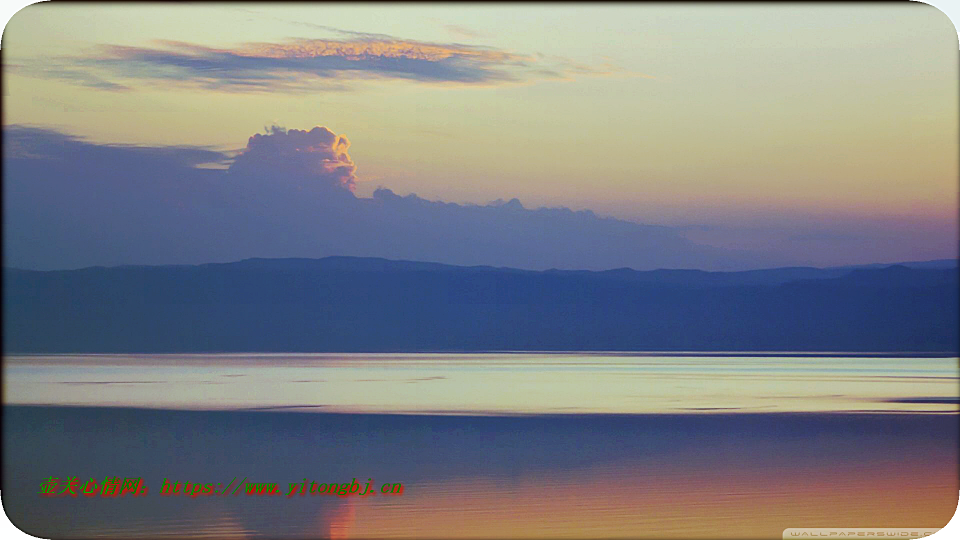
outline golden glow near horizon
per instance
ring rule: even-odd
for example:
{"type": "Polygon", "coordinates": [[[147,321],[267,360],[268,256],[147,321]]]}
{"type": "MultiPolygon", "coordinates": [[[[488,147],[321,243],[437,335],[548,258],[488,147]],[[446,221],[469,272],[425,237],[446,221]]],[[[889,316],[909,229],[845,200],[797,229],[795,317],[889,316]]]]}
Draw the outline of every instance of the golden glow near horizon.
{"type": "MultiPolygon", "coordinates": [[[[743,244],[762,243],[762,229],[803,226],[833,235],[861,228],[873,234],[908,238],[904,257],[933,258],[955,255],[958,201],[958,47],[956,30],[944,14],[922,3],[887,4],[446,6],[241,5],[33,5],[16,14],[3,33],[5,123],[40,125],[109,143],[200,145],[239,150],[249,136],[272,124],[301,129],[322,125],[352,141],[351,156],[358,165],[357,195],[368,196],[378,185],[432,199],[477,203],[517,197],[528,207],[561,205],[648,223],[741,227],[743,244]]],[[[737,239],[713,239],[706,232],[692,239],[736,248],[737,239]]]]}

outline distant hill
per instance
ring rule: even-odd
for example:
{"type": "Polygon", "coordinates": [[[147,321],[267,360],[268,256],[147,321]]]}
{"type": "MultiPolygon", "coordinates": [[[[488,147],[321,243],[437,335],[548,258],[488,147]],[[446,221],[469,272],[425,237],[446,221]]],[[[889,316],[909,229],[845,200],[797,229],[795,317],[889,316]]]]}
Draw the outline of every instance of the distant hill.
{"type": "Polygon", "coordinates": [[[890,266],[905,266],[910,268],[923,269],[957,269],[960,263],[957,259],[936,259],[938,260],[904,262],[894,263],[878,263],[862,265],[851,265],[838,268],[854,269],[855,268],[882,268],[890,266]]]}
{"type": "Polygon", "coordinates": [[[710,272],[687,270],[532,271],[352,257],[331,257],[322,259],[249,259],[233,263],[186,266],[129,266],[58,271],[4,270],[4,351],[10,353],[208,352],[219,351],[371,351],[594,350],[919,352],[958,353],[958,270],[944,261],[825,269],[797,267],[739,272],[710,272]]]}

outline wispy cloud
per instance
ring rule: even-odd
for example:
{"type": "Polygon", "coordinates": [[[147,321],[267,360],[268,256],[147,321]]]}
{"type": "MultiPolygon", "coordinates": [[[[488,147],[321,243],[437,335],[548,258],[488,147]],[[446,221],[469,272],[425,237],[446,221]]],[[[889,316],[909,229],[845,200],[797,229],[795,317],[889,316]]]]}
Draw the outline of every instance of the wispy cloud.
{"type": "Polygon", "coordinates": [[[131,87],[109,81],[90,71],[55,59],[51,59],[41,62],[24,63],[18,64],[6,64],[3,69],[9,73],[41,78],[61,80],[82,86],[110,91],[129,91],[131,87]]]}
{"type": "Polygon", "coordinates": [[[455,35],[472,38],[477,38],[484,37],[483,34],[464,26],[460,25],[451,24],[447,24],[443,27],[449,32],[455,35]]]}
{"type": "Polygon", "coordinates": [[[355,81],[402,80],[430,84],[481,86],[524,83],[540,80],[566,80],[585,75],[605,75],[619,70],[606,63],[594,66],[539,54],[521,54],[489,47],[451,43],[430,43],[323,27],[327,31],[337,34],[343,39],[292,39],[280,42],[245,43],[234,47],[220,48],[179,41],[158,40],[147,46],[99,45],[82,56],[39,60],[16,67],[17,72],[31,76],[60,79],[80,85],[107,90],[127,90],[145,82],[235,92],[308,92],[346,90],[355,81]]]}

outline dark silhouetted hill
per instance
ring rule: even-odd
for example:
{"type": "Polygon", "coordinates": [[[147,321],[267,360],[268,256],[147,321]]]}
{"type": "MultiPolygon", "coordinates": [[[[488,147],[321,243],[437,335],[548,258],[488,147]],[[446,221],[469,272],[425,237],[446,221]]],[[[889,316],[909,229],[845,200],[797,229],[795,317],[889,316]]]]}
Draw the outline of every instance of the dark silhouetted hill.
{"type": "Polygon", "coordinates": [[[813,351],[958,353],[958,273],[955,265],[914,263],[873,268],[786,268],[741,272],[708,272],[689,270],[530,271],[488,267],[473,267],[367,258],[333,257],[322,259],[250,259],[234,263],[191,266],[131,266],[60,271],[4,270],[4,348],[6,352],[78,352],[383,351],[578,350],[658,351],[813,351]]]}

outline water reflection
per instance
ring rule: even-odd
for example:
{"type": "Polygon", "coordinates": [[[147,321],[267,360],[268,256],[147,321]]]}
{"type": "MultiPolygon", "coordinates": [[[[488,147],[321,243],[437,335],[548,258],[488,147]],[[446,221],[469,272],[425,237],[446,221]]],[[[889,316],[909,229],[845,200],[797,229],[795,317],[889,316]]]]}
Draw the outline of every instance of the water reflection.
{"type": "Polygon", "coordinates": [[[4,412],[4,508],[16,525],[39,537],[104,537],[169,536],[329,538],[696,537],[779,538],[783,528],[801,526],[942,527],[956,511],[958,486],[957,424],[955,415],[870,414],[752,414],[457,416],[172,411],[135,409],[7,406],[4,412]],[[262,497],[159,497],[162,479],[224,483],[241,476],[283,485],[308,478],[316,481],[403,482],[404,495],[343,498],[326,496],[262,497]],[[148,497],[116,499],[50,499],[37,496],[40,479],[51,477],[143,476],[152,491],[148,497]]]}
{"type": "Polygon", "coordinates": [[[3,508],[18,526],[40,537],[418,538],[623,537],[778,538],[786,527],[942,527],[956,511],[958,486],[958,367],[956,358],[531,354],[447,355],[230,355],[92,355],[14,356],[4,358],[3,508]],[[38,484],[46,477],[144,477],[152,492],[144,498],[40,498],[38,484]],[[237,477],[280,484],[284,497],[159,497],[162,480],[226,484],[237,477]],[[306,479],[318,482],[403,482],[404,495],[358,498],[285,496],[288,484],[306,479]]]}
{"type": "Polygon", "coordinates": [[[721,411],[778,412],[862,411],[911,412],[958,412],[958,358],[935,358],[775,356],[678,356],[571,354],[226,354],[222,355],[89,355],[11,356],[4,358],[5,404],[126,406],[191,409],[305,409],[341,412],[394,412],[444,414],[586,413],[700,413],[721,411]]]}

